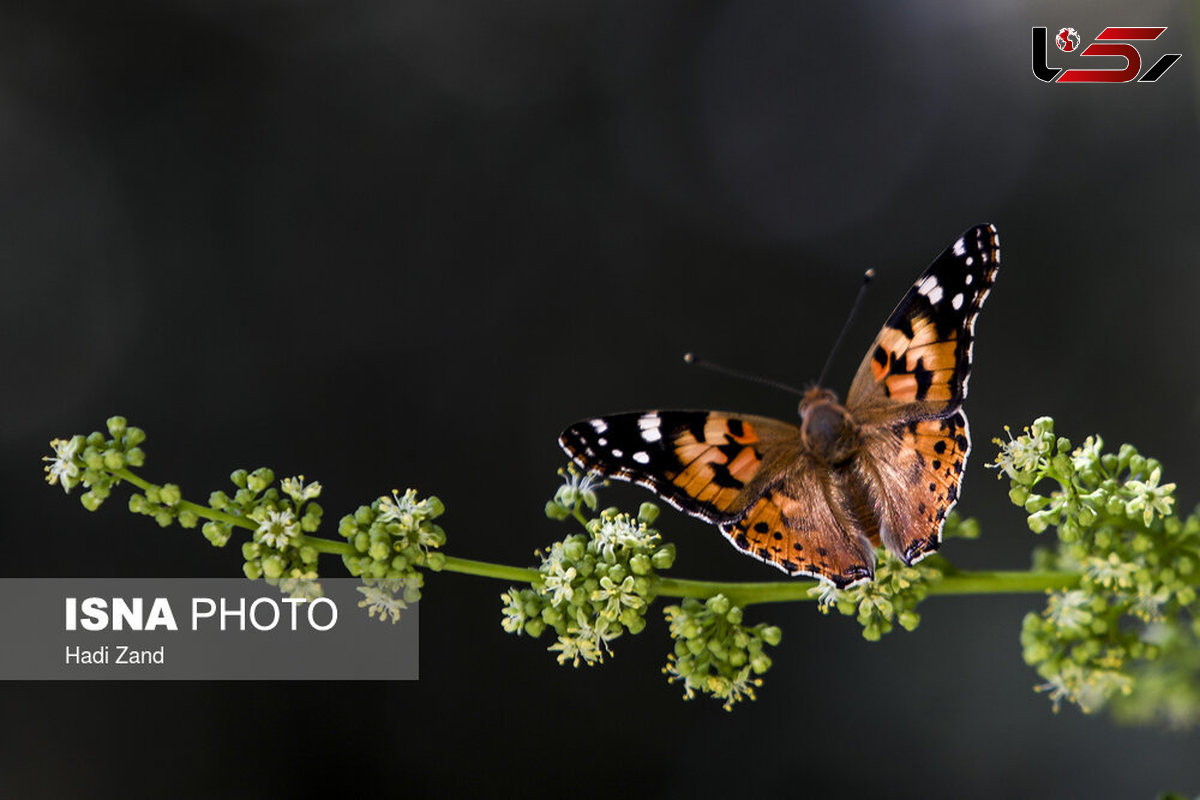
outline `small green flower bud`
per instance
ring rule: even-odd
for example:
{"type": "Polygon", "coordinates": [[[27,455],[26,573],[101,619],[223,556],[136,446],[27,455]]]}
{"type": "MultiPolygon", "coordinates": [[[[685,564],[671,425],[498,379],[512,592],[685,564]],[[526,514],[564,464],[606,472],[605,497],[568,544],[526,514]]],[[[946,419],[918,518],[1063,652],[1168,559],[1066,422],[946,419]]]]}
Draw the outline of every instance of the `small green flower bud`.
{"type": "Polygon", "coordinates": [[[533,618],[526,621],[524,627],[524,631],[533,638],[538,638],[546,628],[546,623],[541,619],[537,618],[533,618]]]}
{"type": "Polygon", "coordinates": [[[440,571],[445,567],[446,557],[442,552],[432,552],[427,554],[425,563],[428,569],[435,572],[440,571]]]}
{"type": "Polygon", "coordinates": [[[109,470],[114,471],[124,468],[125,464],[125,459],[124,454],[119,451],[107,451],[103,457],[103,463],[105,468],[109,470]]]}
{"type": "Polygon", "coordinates": [[[80,501],[84,508],[90,511],[94,511],[98,509],[103,502],[103,498],[99,497],[94,491],[88,491],[80,496],[80,501]]]}
{"type": "Polygon", "coordinates": [[[125,428],[123,443],[127,451],[132,448],[136,448],[140,444],[145,441],[146,437],[145,431],[137,427],[130,426],[125,428]]]}
{"type": "Polygon", "coordinates": [[[630,558],[630,569],[633,574],[639,576],[643,576],[649,574],[652,570],[651,558],[643,553],[637,553],[630,558]]]}
{"type": "Polygon", "coordinates": [[[214,521],[209,521],[204,524],[202,528],[202,532],[206,539],[215,546],[220,547],[225,545],[228,541],[231,535],[231,531],[225,526],[214,521]]]}
{"type": "Polygon", "coordinates": [[[731,601],[723,594],[718,594],[708,598],[705,602],[705,606],[715,614],[722,615],[727,614],[732,605],[731,601]]]}
{"type": "Polygon", "coordinates": [[[283,575],[286,567],[286,563],[283,558],[275,554],[273,554],[261,560],[262,565],[263,575],[268,578],[277,579],[283,575]]]}
{"type": "Polygon", "coordinates": [[[125,451],[125,461],[129,466],[140,467],[144,465],[145,461],[145,453],[141,448],[133,447],[125,451]]]}
{"type": "Polygon", "coordinates": [[[549,518],[558,521],[564,520],[572,514],[570,509],[552,500],[546,502],[545,509],[545,515],[549,518]]]}
{"type": "Polygon", "coordinates": [[[643,502],[639,507],[637,518],[639,522],[648,526],[652,525],[659,515],[660,511],[658,506],[649,502],[643,502]]]}
{"type": "Polygon", "coordinates": [[[1147,461],[1145,457],[1134,453],[1130,458],[1128,464],[1128,469],[1131,475],[1135,477],[1142,475],[1146,467],[1147,461]]]}
{"type": "Polygon", "coordinates": [[[570,562],[578,562],[585,558],[587,547],[587,540],[581,536],[571,536],[563,544],[563,553],[566,560],[570,562]]]}
{"type": "Polygon", "coordinates": [[[263,571],[259,563],[248,561],[243,564],[243,571],[246,577],[251,580],[255,580],[262,576],[263,571]]]}
{"type": "Polygon", "coordinates": [[[190,529],[196,527],[199,521],[199,517],[191,510],[184,510],[179,513],[178,520],[181,527],[190,529]]]}
{"type": "Polygon", "coordinates": [[[734,605],[724,616],[727,622],[734,625],[740,625],[743,619],[743,609],[734,605]]]}
{"type": "Polygon", "coordinates": [[[904,611],[897,616],[897,620],[904,629],[911,632],[918,627],[920,620],[920,616],[914,611],[904,611]]]}
{"type": "Polygon", "coordinates": [[[274,481],[274,475],[273,471],[265,467],[260,467],[252,472],[247,478],[246,487],[254,492],[261,492],[267,489],[274,481]]]}
{"type": "Polygon", "coordinates": [[[162,503],[168,506],[175,506],[182,500],[182,493],[179,486],[168,483],[162,486],[159,496],[162,503]]]}
{"type": "Polygon", "coordinates": [[[168,510],[161,510],[154,515],[155,520],[159,526],[164,528],[170,526],[173,520],[173,516],[168,510]]]}
{"type": "Polygon", "coordinates": [[[651,558],[653,568],[660,571],[668,569],[673,565],[676,555],[676,550],[674,544],[669,543],[658,549],[651,558]]]}
{"type": "Polygon", "coordinates": [[[125,432],[127,424],[126,418],[120,416],[113,416],[107,419],[106,424],[108,430],[111,436],[115,439],[120,439],[125,432]]]}
{"type": "Polygon", "coordinates": [[[1030,496],[1030,491],[1028,487],[1020,484],[1015,484],[1010,488],[1009,495],[1010,499],[1013,504],[1019,506],[1024,506],[1026,499],[1030,496]]]}

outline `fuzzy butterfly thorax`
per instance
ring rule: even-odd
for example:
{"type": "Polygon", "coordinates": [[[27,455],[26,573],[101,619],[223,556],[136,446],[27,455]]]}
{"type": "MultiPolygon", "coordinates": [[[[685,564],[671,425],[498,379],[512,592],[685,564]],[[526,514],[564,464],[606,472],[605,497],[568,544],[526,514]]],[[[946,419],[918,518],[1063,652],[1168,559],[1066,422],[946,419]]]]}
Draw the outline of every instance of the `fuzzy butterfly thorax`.
{"type": "Polygon", "coordinates": [[[872,579],[878,542],[906,564],[913,564],[937,550],[946,516],[957,501],[970,447],[968,423],[963,408],[973,354],[975,321],[1000,267],[999,237],[993,225],[979,225],[965,232],[930,265],[893,310],[863,358],[842,404],[834,392],[817,386],[806,392],[799,406],[800,426],[763,416],[705,410],[652,410],[586,419],[567,428],[558,440],[571,459],[585,471],[642,485],[673,506],[716,526],[740,550],[791,574],[821,578],[841,588],[872,579]]]}
{"type": "Polygon", "coordinates": [[[837,402],[837,396],[833,391],[819,387],[814,387],[807,391],[799,406],[799,413],[801,421],[801,437],[805,450],[821,463],[831,467],[838,467],[849,461],[860,447],[860,437],[859,428],[853,417],[845,407],[837,402]]]}

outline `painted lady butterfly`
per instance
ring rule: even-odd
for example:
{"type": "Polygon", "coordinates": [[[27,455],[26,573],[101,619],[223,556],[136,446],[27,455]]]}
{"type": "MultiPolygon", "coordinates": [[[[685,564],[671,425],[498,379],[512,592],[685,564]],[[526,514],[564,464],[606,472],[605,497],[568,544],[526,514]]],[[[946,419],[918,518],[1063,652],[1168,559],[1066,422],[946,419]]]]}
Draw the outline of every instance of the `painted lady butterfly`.
{"type": "Polygon", "coordinates": [[[1000,258],[998,233],[992,224],[969,229],[934,261],[896,307],[864,357],[842,406],[833,391],[813,386],[799,404],[800,427],[770,418],[714,411],[644,411],[580,421],[563,431],[559,445],[584,470],[644,486],[678,509],[716,525],[737,548],[792,575],[818,577],[842,588],[874,578],[874,545],[882,544],[909,565],[938,549],[945,517],[957,500],[970,443],[967,419],[962,409],[970,372],[975,320],[997,274],[1000,258]]]}

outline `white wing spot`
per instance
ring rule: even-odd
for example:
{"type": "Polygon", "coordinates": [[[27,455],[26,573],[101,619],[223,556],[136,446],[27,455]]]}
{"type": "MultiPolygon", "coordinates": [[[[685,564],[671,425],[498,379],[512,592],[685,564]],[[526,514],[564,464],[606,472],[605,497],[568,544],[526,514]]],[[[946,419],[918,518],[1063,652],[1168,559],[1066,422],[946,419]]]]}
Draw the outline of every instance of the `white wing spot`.
{"type": "Polygon", "coordinates": [[[602,433],[606,431],[608,427],[607,423],[602,419],[594,419],[589,422],[597,433],[602,433]]]}
{"type": "MultiPolygon", "coordinates": [[[[972,274],[968,273],[965,277],[964,281],[965,285],[969,286],[973,283],[973,279],[974,279],[972,274]]],[[[968,259],[968,266],[972,262],[968,259]]]]}
{"type": "Polygon", "coordinates": [[[965,260],[965,265],[969,267],[969,266],[973,265],[974,261],[974,257],[968,256],[965,260]]]}
{"type": "Polygon", "coordinates": [[[605,437],[601,437],[597,440],[597,444],[602,447],[607,446],[608,441],[605,437]]]}
{"type": "Polygon", "coordinates": [[[940,299],[942,295],[942,291],[937,277],[933,275],[928,275],[917,286],[918,294],[928,297],[932,303],[936,304],[940,299]]]}
{"type": "Polygon", "coordinates": [[[960,237],[953,245],[953,253],[958,256],[963,256],[966,252],[965,242],[963,238],[960,237]]]}
{"type": "Polygon", "coordinates": [[[618,458],[622,458],[624,454],[622,450],[614,448],[611,452],[614,457],[618,458]]]}
{"type": "Polygon", "coordinates": [[[637,422],[640,429],[643,440],[651,443],[659,441],[662,437],[661,430],[661,419],[656,412],[651,412],[640,417],[637,422]]]}
{"type": "Polygon", "coordinates": [[[637,451],[632,456],[633,460],[639,463],[644,465],[649,463],[650,459],[649,455],[643,451],[637,451]]]}
{"type": "Polygon", "coordinates": [[[952,305],[955,310],[960,310],[964,302],[964,295],[961,293],[957,293],[952,300],[952,305]]]}

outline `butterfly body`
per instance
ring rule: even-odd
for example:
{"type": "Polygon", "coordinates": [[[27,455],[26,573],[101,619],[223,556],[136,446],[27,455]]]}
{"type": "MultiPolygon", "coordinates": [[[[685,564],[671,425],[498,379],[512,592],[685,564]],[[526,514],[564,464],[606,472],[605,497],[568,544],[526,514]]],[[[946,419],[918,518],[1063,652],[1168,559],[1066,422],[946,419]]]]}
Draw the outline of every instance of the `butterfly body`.
{"type": "Polygon", "coordinates": [[[973,349],[974,321],[999,268],[999,242],[994,226],[982,225],[967,231],[930,266],[897,306],[862,361],[843,405],[832,390],[816,386],[805,393],[799,405],[799,425],[759,416],[716,411],[642,411],[583,420],[564,431],[559,444],[585,470],[647,487],[673,506],[718,526],[737,548],[792,575],[819,577],[843,588],[874,577],[874,547],[881,543],[908,565],[937,550],[945,517],[956,501],[971,441],[963,408],[973,349]]]}

